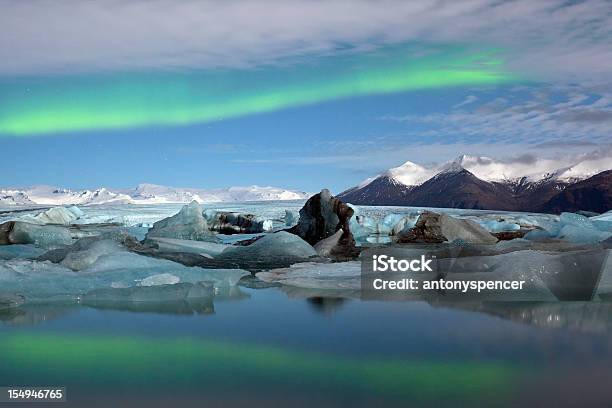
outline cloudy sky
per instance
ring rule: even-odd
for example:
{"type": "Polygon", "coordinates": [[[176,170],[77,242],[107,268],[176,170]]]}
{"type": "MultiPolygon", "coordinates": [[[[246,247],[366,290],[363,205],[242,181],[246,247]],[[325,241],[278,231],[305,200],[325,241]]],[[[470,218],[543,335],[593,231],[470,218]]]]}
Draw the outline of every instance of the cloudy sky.
{"type": "Polygon", "coordinates": [[[313,190],[326,186],[338,191],[358,183],[361,179],[409,160],[422,164],[444,161],[464,153],[520,160],[526,153],[558,160],[561,168],[584,154],[612,152],[612,3],[608,1],[313,1],[143,1],[139,0],[63,1],[0,0],[0,145],[7,171],[0,173],[0,186],[51,184],[78,188],[99,186],[126,187],[142,182],[198,187],[259,184],[313,190]]]}

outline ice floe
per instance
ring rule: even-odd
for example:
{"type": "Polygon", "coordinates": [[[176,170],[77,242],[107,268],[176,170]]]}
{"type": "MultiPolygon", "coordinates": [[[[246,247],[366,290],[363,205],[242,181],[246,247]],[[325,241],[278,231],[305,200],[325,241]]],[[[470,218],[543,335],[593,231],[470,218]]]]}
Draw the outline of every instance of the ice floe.
{"type": "Polygon", "coordinates": [[[217,240],[213,233],[209,230],[207,222],[203,215],[202,207],[195,201],[185,206],[178,213],[171,217],[156,222],[148,232],[146,236],[148,238],[158,237],[180,239],[203,241],[215,241],[217,240]]]}

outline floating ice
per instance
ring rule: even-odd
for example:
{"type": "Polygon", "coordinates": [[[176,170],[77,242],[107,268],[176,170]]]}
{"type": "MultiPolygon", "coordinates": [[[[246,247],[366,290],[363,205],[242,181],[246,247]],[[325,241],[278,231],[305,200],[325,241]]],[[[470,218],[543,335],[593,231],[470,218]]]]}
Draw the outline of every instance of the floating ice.
{"type": "Polygon", "coordinates": [[[21,259],[34,259],[43,254],[45,250],[34,245],[30,244],[17,244],[13,245],[4,245],[0,246],[0,260],[21,259]]]}
{"type": "Polygon", "coordinates": [[[180,282],[180,278],[174,275],[167,273],[163,273],[161,274],[153,275],[148,277],[144,279],[140,282],[140,286],[151,286],[168,285],[172,285],[180,282]]]}
{"type": "Polygon", "coordinates": [[[75,272],[64,266],[46,261],[16,260],[5,261],[0,264],[0,286],[4,292],[13,293],[24,295],[27,301],[62,298],[72,299],[76,296],[98,289],[119,288],[126,288],[136,286],[159,279],[159,275],[166,274],[173,275],[182,282],[195,283],[204,281],[209,282],[216,287],[235,286],[240,279],[250,273],[239,269],[205,269],[197,267],[187,267],[171,261],[146,257],[129,252],[121,252],[100,256],[92,266],[79,272],[75,272]],[[145,279],[155,276],[149,281],[145,279]]]}
{"type": "Polygon", "coordinates": [[[605,217],[600,218],[596,217],[589,218],[579,214],[571,213],[562,213],[556,222],[547,218],[540,219],[538,225],[543,229],[529,232],[524,238],[530,240],[555,239],[559,239],[571,242],[584,244],[601,242],[612,236],[612,223],[607,222],[605,217]]]}
{"type": "Polygon", "coordinates": [[[236,261],[256,264],[279,263],[290,263],[299,262],[309,258],[317,256],[315,249],[305,241],[296,235],[281,230],[280,232],[268,234],[264,236],[248,246],[232,246],[221,253],[216,259],[223,261],[234,262],[236,261]]]}
{"type": "Polygon", "coordinates": [[[560,230],[558,233],[558,238],[579,243],[591,243],[603,241],[612,235],[612,231],[608,232],[602,231],[595,226],[591,220],[591,219],[581,215],[572,213],[562,213],[559,218],[560,230]]]}
{"type": "Polygon", "coordinates": [[[589,228],[573,225],[565,225],[559,233],[558,237],[561,239],[577,243],[594,243],[603,241],[612,236],[612,232],[604,232],[599,230],[594,227],[589,228]]]}
{"type": "Polygon", "coordinates": [[[16,221],[9,235],[9,240],[14,244],[34,244],[40,247],[47,248],[52,248],[71,244],[73,241],[70,233],[68,229],[63,227],[48,225],[40,225],[28,223],[26,222],[16,221]]]}
{"type": "Polygon", "coordinates": [[[333,263],[323,263],[305,262],[292,265],[288,268],[280,268],[265,272],[260,272],[256,274],[257,278],[269,283],[280,283],[284,285],[315,289],[341,289],[356,290],[360,289],[361,281],[361,263],[357,261],[349,261],[351,262],[333,263]]]}
{"type": "Polygon", "coordinates": [[[591,217],[591,220],[604,221],[612,222],[612,210],[603,214],[593,217],[591,217]]]}
{"type": "Polygon", "coordinates": [[[60,263],[64,266],[76,271],[82,270],[94,264],[100,256],[127,250],[117,241],[110,239],[105,239],[93,242],[91,244],[80,250],[69,251],[60,263]]]}
{"type": "MultiPolygon", "coordinates": [[[[521,250],[503,254],[486,256],[469,256],[437,259],[435,273],[405,273],[406,277],[438,280],[441,273],[446,280],[459,281],[499,280],[504,281],[525,281],[522,291],[497,293],[500,299],[527,300],[589,300],[597,290],[603,293],[612,292],[612,282],[609,277],[612,273],[612,261],[606,263],[611,251],[593,250],[588,251],[548,252],[529,250],[521,250]]],[[[358,291],[362,289],[361,262],[331,263],[327,264],[308,262],[293,265],[288,268],[281,268],[257,273],[256,277],[265,282],[311,289],[358,291]]],[[[402,259],[410,259],[411,255],[422,254],[422,250],[401,247],[396,249],[403,251],[402,259]]],[[[420,296],[425,293],[415,293],[420,296]]]]}
{"type": "Polygon", "coordinates": [[[488,231],[492,232],[513,231],[520,230],[520,225],[516,223],[496,220],[489,220],[475,219],[476,222],[488,231]]]}
{"type": "Polygon", "coordinates": [[[230,246],[227,245],[211,242],[184,240],[168,238],[151,238],[150,241],[158,245],[159,251],[166,252],[184,252],[215,256],[220,254],[230,246]]]}
{"type": "Polygon", "coordinates": [[[33,216],[29,214],[20,217],[19,220],[30,223],[37,224],[51,224],[68,225],[76,221],[79,217],[83,215],[82,211],[76,207],[64,208],[66,207],[54,207],[50,209],[33,216]]]}
{"type": "Polygon", "coordinates": [[[370,235],[376,234],[378,230],[378,225],[376,220],[370,217],[365,216],[360,214],[358,210],[355,206],[348,205],[355,210],[354,214],[349,221],[349,228],[355,239],[359,239],[364,238],[370,235]]]}
{"type": "Polygon", "coordinates": [[[158,237],[193,240],[202,241],[216,241],[216,237],[209,231],[207,221],[203,216],[201,206],[195,201],[188,205],[184,206],[179,212],[173,216],[154,223],[153,228],[148,231],[146,238],[158,237]]]}
{"type": "Polygon", "coordinates": [[[388,235],[393,236],[397,235],[403,230],[409,229],[414,226],[420,213],[419,211],[413,211],[409,213],[394,213],[385,215],[382,219],[370,217],[362,214],[359,208],[351,205],[355,212],[350,221],[349,225],[354,237],[361,240],[371,241],[368,237],[374,235],[388,235]]]}
{"type": "Polygon", "coordinates": [[[380,234],[386,234],[395,236],[400,234],[401,232],[411,228],[415,225],[418,218],[420,214],[419,212],[415,212],[407,215],[403,214],[390,214],[386,216],[379,225],[378,229],[380,234]]]}
{"type": "Polygon", "coordinates": [[[285,217],[284,215],[285,226],[290,227],[298,223],[299,217],[299,212],[295,211],[287,210],[285,210],[285,217]]]}

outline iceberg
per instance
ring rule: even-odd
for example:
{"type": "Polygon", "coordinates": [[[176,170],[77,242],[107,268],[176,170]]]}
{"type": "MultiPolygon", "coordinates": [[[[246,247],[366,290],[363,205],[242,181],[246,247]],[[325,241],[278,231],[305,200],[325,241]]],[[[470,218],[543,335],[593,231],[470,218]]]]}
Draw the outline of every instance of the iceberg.
{"type": "Polygon", "coordinates": [[[36,258],[41,261],[49,260],[55,263],[59,263],[75,271],[82,270],[92,265],[100,256],[110,254],[121,251],[126,251],[128,247],[133,247],[139,244],[136,239],[120,229],[110,230],[99,235],[87,236],[79,239],[74,244],[49,251],[36,258]]]}
{"type": "Polygon", "coordinates": [[[40,225],[19,221],[15,221],[8,235],[9,242],[13,244],[33,244],[45,248],[55,248],[65,245],[69,245],[73,242],[72,237],[68,229],[64,227],[49,225],[40,225]]]}
{"type": "Polygon", "coordinates": [[[222,253],[226,249],[230,247],[230,245],[217,243],[213,242],[197,241],[167,238],[159,238],[155,237],[148,240],[150,242],[156,245],[161,252],[180,252],[193,253],[201,255],[205,255],[216,256],[222,253]]]}
{"type": "Polygon", "coordinates": [[[553,222],[542,225],[543,230],[535,230],[528,233],[525,238],[530,240],[553,239],[559,239],[575,243],[580,243],[584,244],[601,242],[612,236],[612,229],[608,230],[608,224],[605,220],[597,219],[592,219],[579,214],[571,213],[562,213],[559,218],[559,222],[553,222]]]}
{"type": "Polygon", "coordinates": [[[37,224],[48,224],[69,225],[84,215],[82,211],[75,206],[67,208],[63,207],[54,207],[48,210],[33,216],[29,214],[20,217],[19,220],[26,222],[37,224]]]}
{"type": "Polygon", "coordinates": [[[413,213],[408,215],[402,214],[390,214],[386,216],[379,225],[378,229],[380,234],[386,234],[394,236],[398,235],[402,232],[414,227],[421,213],[413,213]]]}
{"type": "Polygon", "coordinates": [[[521,229],[520,225],[514,222],[501,221],[497,220],[487,220],[477,219],[473,220],[488,231],[493,233],[498,232],[513,231],[517,231],[521,229]]]}
{"type": "Polygon", "coordinates": [[[74,271],[63,265],[47,261],[25,260],[11,260],[0,263],[0,286],[3,291],[24,295],[27,302],[43,300],[73,300],[78,296],[97,289],[126,288],[160,282],[177,281],[167,275],[178,278],[180,283],[210,282],[215,288],[219,288],[236,285],[241,278],[251,273],[240,269],[205,269],[197,267],[187,267],[171,261],[143,256],[126,251],[103,255],[98,258],[93,265],[80,271],[74,271]]]}
{"type": "Polygon", "coordinates": [[[121,251],[126,251],[126,248],[119,243],[111,239],[103,239],[98,241],[93,242],[85,248],[68,252],[65,257],[61,260],[61,264],[75,271],[80,271],[94,264],[100,256],[115,253],[121,251]]]}
{"type": "Polygon", "coordinates": [[[281,230],[280,232],[268,234],[259,239],[247,246],[236,245],[228,248],[215,258],[215,260],[248,266],[248,268],[265,268],[270,265],[288,265],[306,260],[317,256],[317,253],[311,245],[296,235],[281,230]]]}
{"type": "Polygon", "coordinates": [[[285,226],[290,227],[294,226],[298,222],[299,218],[299,213],[295,211],[289,210],[285,210],[285,214],[284,218],[285,226]]]}
{"type": "Polygon", "coordinates": [[[349,226],[351,231],[353,235],[356,239],[362,239],[374,234],[377,234],[378,228],[378,223],[372,218],[358,214],[354,214],[351,218],[349,222],[349,226]]]}
{"type": "MultiPolygon", "coordinates": [[[[436,259],[434,272],[409,272],[393,274],[394,279],[398,277],[425,280],[437,280],[442,278],[448,281],[525,281],[522,291],[508,291],[480,293],[471,293],[470,299],[480,298],[492,300],[532,300],[543,301],[566,300],[591,300],[596,293],[612,293],[612,261],[609,256],[611,251],[593,250],[580,250],[565,252],[557,252],[522,250],[494,255],[461,256],[461,247],[453,256],[453,250],[436,259]]],[[[340,263],[326,263],[306,262],[293,265],[287,268],[274,269],[257,273],[256,277],[265,283],[274,283],[307,289],[315,289],[341,291],[351,291],[351,297],[360,290],[362,296],[370,296],[374,298],[407,298],[417,296],[438,296],[438,294],[426,291],[410,291],[402,294],[383,292],[374,295],[372,290],[364,290],[364,277],[366,288],[370,288],[367,282],[382,275],[362,275],[362,265],[358,261],[340,263]]],[[[409,259],[423,253],[422,249],[401,247],[395,247],[397,259],[409,259]]],[[[364,259],[368,259],[368,255],[364,254],[364,259]]]]}
{"type": "Polygon", "coordinates": [[[256,273],[256,277],[262,281],[268,283],[279,283],[283,285],[313,289],[358,290],[361,288],[361,262],[355,261],[338,263],[323,263],[307,262],[295,264],[287,268],[280,268],[262,272],[256,273]]]}
{"type": "Polygon", "coordinates": [[[151,286],[168,285],[172,285],[180,283],[180,278],[176,276],[169,273],[160,273],[162,274],[153,275],[148,277],[144,279],[140,282],[139,286],[151,286]]]}
{"type": "Polygon", "coordinates": [[[177,214],[154,223],[153,228],[150,229],[146,235],[146,239],[156,237],[168,238],[214,242],[218,240],[209,229],[207,222],[203,215],[203,211],[198,203],[194,201],[188,205],[184,206],[177,214]]]}

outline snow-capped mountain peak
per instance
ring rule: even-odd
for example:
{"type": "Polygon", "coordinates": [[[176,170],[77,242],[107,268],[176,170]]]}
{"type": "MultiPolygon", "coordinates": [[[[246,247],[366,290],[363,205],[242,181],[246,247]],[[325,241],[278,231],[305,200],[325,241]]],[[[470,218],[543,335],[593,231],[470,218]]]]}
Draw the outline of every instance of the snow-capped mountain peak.
{"type": "Polygon", "coordinates": [[[465,170],[464,164],[463,164],[466,159],[469,156],[462,155],[456,159],[443,165],[442,165],[437,174],[452,173],[457,173],[465,170]]]}
{"type": "Polygon", "coordinates": [[[425,181],[433,175],[432,169],[429,169],[423,166],[417,164],[410,161],[407,161],[400,166],[390,169],[386,172],[384,174],[407,186],[418,185],[425,181]]]}

